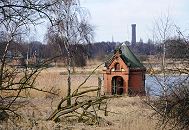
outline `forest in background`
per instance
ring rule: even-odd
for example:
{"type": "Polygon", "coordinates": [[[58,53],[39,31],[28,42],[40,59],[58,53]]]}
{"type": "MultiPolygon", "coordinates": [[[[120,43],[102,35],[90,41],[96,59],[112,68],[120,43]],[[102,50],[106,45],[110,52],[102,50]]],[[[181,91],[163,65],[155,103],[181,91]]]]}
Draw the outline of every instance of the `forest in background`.
{"type": "MultiPolygon", "coordinates": [[[[25,59],[30,58],[34,55],[38,58],[38,62],[55,57],[54,62],[61,62],[63,63],[67,61],[65,61],[65,57],[67,57],[67,54],[64,46],[61,46],[61,53],[57,42],[59,41],[53,41],[54,43],[53,42],[49,40],[47,44],[42,44],[41,42],[35,41],[29,42],[29,43],[17,40],[18,41],[15,41],[9,46],[8,51],[7,58],[12,59],[15,57],[21,57],[21,56],[25,59]]],[[[72,66],[81,67],[86,66],[87,60],[95,60],[104,61],[108,58],[110,58],[113,54],[115,49],[121,45],[123,43],[119,42],[107,42],[101,41],[103,42],[99,42],[84,44],[70,44],[70,49],[72,60],[72,66]]],[[[141,40],[135,44],[131,44],[131,43],[127,41],[125,42],[139,59],[143,62],[144,61],[148,61],[151,57],[155,57],[157,58],[152,60],[158,60],[158,58],[160,58],[163,51],[162,44],[154,43],[151,39],[150,41],[149,39],[147,43],[145,43],[141,40]]],[[[189,56],[189,46],[188,42],[184,41],[184,39],[176,38],[172,39],[169,39],[165,41],[166,47],[166,58],[171,59],[185,59],[187,60],[189,56]]],[[[3,37],[1,37],[0,42],[0,57],[2,57],[6,44],[7,43],[3,41],[3,37]]]]}

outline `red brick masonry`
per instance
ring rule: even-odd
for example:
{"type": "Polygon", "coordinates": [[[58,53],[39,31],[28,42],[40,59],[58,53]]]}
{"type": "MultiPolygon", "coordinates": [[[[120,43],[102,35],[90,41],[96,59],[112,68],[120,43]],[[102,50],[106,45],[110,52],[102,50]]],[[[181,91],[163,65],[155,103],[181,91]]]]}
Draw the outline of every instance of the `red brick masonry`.
{"type": "Polygon", "coordinates": [[[104,90],[106,94],[115,94],[122,95],[124,94],[132,96],[137,95],[145,95],[145,75],[146,69],[144,68],[129,68],[120,56],[119,52],[115,53],[110,63],[103,72],[104,86],[104,90]]]}

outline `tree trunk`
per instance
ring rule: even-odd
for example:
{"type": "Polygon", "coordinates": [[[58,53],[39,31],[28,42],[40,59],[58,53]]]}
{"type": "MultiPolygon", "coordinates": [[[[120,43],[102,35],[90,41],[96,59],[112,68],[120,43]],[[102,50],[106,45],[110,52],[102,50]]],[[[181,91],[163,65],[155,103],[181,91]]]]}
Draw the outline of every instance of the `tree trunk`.
{"type": "Polygon", "coordinates": [[[70,106],[71,104],[71,56],[69,50],[68,50],[67,54],[68,52],[68,63],[67,67],[68,73],[68,79],[67,80],[68,84],[67,97],[68,97],[67,102],[67,106],[70,106]]]}

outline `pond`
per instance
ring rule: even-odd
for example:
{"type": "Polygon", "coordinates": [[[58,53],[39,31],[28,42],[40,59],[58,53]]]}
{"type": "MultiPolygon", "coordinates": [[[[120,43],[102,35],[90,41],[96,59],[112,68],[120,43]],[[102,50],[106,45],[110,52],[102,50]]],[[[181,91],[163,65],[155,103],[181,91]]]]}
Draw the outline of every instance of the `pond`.
{"type": "Polygon", "coordinates": [[[163,88],[164,84],[165,84],[167,88],[172,88],[174,86],[178,86],[182,84],[189,84],[189,76],[187,75],[171,75],[165,76],[165,79],[163,75],[158,75],[154,76],[150,75],[146,75],[145,88],[146,86],[146,92],[153,96],[161,95],[163,92],[163,88]]]}

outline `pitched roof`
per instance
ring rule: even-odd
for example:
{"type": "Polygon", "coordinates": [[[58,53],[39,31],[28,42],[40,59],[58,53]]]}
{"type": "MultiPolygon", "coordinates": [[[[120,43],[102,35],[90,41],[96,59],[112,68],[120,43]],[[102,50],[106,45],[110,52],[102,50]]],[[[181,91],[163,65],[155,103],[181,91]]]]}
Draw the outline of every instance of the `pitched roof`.
{"type": "Polygon", "coordinates": [[[119,49],[122,51],[121,56],[121,57],[127,65],[131,68],[144,68],[143,64],[142,64],[139,60],[133,53],[125,43],[123,43],[120,47],[119,49]]]}
{"type": "Polygon", "coordinates": [[[114,54],[115,55],[111,55],[111,58],[107,61],[105,63],[105,67],[108,67],[112,62],[114,60],[116,51],[120,51],[119,52],[121,55],[120,56],[126,65],[130,68],[136,69],[137,68],[143,69],[145,68],[141,62],[139,60],[133,53],[125,43],[121,44],[118,48],[115,49],[114,54]]]}

